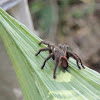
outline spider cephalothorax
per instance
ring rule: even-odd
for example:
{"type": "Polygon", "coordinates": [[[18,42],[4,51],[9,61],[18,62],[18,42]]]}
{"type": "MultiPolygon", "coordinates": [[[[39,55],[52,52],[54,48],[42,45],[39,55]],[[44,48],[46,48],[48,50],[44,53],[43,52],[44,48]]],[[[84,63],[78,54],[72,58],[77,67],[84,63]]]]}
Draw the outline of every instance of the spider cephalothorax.
{"type": "Polygon", "coordinates": [[[49,43],[49,42],[42,41],[38,44],[41,45],[42,43],[48,46],[49,47],[41,49],[35,54],[36,56],[42,51],[49,51],[49,55],[45,60],[41,68],[42,69],[43,69],[46,63],[46,61],[48,61],[51,57],[54,61],[55,59],[55,65],[53,75],[54,80],[56,77],[56,72],[58,65],[62,67],[64,69],[66,69],[68,66],[68,61],[69,57],[71,57],[75,59],[77,63],[78,68],[81,69],[80,64],[79,66],[79,61],[81,65],[84,69],[85,68],[82,63],[81,59],[74,53],[68,49],[69,47],[69,46],[64,44],[64,45],[59,44],[58,47],[54,46],[54,45],[49,43]]]}

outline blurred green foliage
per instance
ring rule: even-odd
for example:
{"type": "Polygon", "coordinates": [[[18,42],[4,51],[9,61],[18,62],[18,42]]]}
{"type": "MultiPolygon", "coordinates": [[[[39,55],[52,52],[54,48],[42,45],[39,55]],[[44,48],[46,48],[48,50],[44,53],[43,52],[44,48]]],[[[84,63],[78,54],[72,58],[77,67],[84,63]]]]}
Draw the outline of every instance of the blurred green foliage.
{"type": "Polygon", "coordinates": [[[94,5],[91,6],[90,4],[90,6],[85,8],[85,7],[81,9],[76,10],[76,8],[74,11],[70,12],[68,10],[74,6],[78,4],[82,4],[82,1],[78,0],[54,0],[56,1],[50,0],[36,0],[29,2],[30,9],[34,24],[35,29],[40,31],[40,32],[48,35],[50,32],[51,27],[54,25],[54,22],[57,16],[58,16],[58,22],[56,22],[57,28],[57,29],[61,30],[58,32],[63,33],[61,28],[62,28],[63,25],[62,24],[66,19],[65,15],[66,16],[69,12],[73,18],[83,18],[87,16],[94,11],[94,5]],[[53,8],[55,7],[57,8],[58,12],[53,8]]]}
{"type": "Polygon", "coordinates": [[[41,31],[41,29],[44,30],[44,33],[48,33],[49,31],[49,29],[52,24],[54,12],[52,8],[52,4],[51,6],[48,2],[44,2],[38,1],[37,2],[33,2],[30,6],[30,9],[33,19],[37,20],[37,26],[41,31]]]}
{"type": "Polygon", "coordinates": [[[83,18],[87,16],[92,13],[93,13],[95,6],[93,5],[95,4],[91,5],[88,7],[77,10],[73,12],[72,13],[72,17],[75,18],[83,18]]]}

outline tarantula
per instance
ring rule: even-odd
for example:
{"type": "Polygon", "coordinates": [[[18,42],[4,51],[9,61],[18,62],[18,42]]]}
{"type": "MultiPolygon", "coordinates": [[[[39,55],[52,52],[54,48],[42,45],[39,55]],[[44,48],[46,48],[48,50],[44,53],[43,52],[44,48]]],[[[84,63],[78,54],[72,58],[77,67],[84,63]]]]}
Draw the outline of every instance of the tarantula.
{"type": "Polygon", "coordinates": [[[82,63],[81,59],[74,53],[70,50],[69,49],[68,50],[69,46],[64,44],[64,45],[59,44],[58,47],[57,47],[50,43],[45,41],[41,41],[39,44],[39,45],[43,44],[47,45],[47,48],[40,49],[35,55],[36,56],[42,51],[49,51],[49,55],[45,60],[41,68],[42,69],[43,69],[46,63],[46,61],[48,61],[51,57],[54,61],[55,59],[55,65],[53,73],[53,77],[55,80],[56,76],[56,72],[58,65],[62,67],[64,69],[66,69],[68,66],[68,61],[69,57],[71,57],[75,59],[77,63],[78,68],[81,69],[80,64],[79,66],[79,61],[81,65],[84,69],[85,68],[82,63]]]}

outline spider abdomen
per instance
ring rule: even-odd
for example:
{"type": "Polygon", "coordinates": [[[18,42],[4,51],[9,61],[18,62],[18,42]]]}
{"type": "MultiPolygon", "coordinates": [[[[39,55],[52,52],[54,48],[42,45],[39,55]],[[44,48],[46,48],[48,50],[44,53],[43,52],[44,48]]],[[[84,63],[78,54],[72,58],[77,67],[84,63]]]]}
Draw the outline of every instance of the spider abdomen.
{"type": "Polygon", "coordinates": [[[60,62],[59,63],[61,67],[65,69],[66,68],[68,67],[68,61],[66,57],[62,56],[60,58],[60,62]]]}

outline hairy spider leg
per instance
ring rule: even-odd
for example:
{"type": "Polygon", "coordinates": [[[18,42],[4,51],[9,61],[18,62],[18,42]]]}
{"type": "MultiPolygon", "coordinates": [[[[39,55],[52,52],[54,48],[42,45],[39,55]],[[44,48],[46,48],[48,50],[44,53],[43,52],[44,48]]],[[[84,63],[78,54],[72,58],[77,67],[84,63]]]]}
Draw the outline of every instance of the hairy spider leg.
{"type": "Polygon", "coordinates": [[[55,65],[53,75],[54,80],[56,77],[56,72],[59,62],[59,56],[57,56],[55,60],[55,65]]]}
{"type": "Polygon", "coordinates": [[[68,60],[70,56],[71,57],[75,59],[78,67],[80,70],[81,68],[79,65],[78,61],[79,61],[76,55],[75,55],[71,52],[68,51],[67,54],[67,58],[68,60]]]}
{"type": "Polygon", "coordinates": [[[44,44],[49,46],[47,47],[52,47],[50,46],[54,47],[54,45],[49,43],[50,42],[41,41],[39,44],[39,45],[44,44]]]}
{"type": "Polygon", "coordinates": [[[82,62],[78,55],[77,54],[73,54],[76,55],[80,62],[81,66],[85,69],[85,67],[84,67],[82,62]]]}
{"type": "Polygon", "coordinates": [[[44,41],[42,41],[38,44],[41,45],[43,42],[43,44],[48,45],[49,45],[49,43],[44,41]]]}
{"type": "Polygon", "coordinates": [[[58,47],[61,49],[64,47],[60,44],[58,44],[58,47]]]}
{"type": "Polygon", "coordinates": [[[46,63],[50,58],[54,56],[52,52],[45,60],[41,68],[42,69],[43,69],[46,63]]]}
{"type": "Polygon", "coordinates": [[[56,49],[55,47],[54,59],[55,57],[55,65],[53,73],[53,77],[55,80],[56,76],[56,71],[59,64],[60,56],[60,52],[57,47],[56,49]]]}
{"type": "Polygon", "coordinates": [[[63,48],[64,54],[65,56],[68,50],[69,46],[64,44],[62,48],[63,48]]]}
{"type": "Polygon", "coordinates": [[[49,51],[51,49],[49,48],[42,48],[44,49],[40,49],[35,55],[36,56],[42,51],[49,51]]]}

